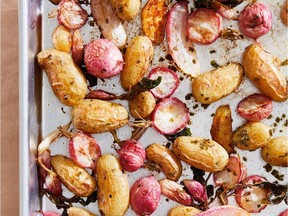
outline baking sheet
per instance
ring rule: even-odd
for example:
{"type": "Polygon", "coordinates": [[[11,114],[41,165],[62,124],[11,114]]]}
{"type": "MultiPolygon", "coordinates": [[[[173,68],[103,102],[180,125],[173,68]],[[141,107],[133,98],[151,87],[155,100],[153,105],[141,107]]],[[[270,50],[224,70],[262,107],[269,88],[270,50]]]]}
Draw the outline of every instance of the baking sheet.
{"type": "MultiPolygon", "coordinates": [[[[214,113],[218,106],[225,104],[229,104],[232,111],[233,125],[233,130],[242,124],[246,121],[239,117],[235,111],[236,107],[240,100],[252,93],[259,92],[246,78],[237,91],[223,99],[208,106],[203,106],[192,98],[187,99],[186,95],[191,93],[191,80],[184,75],[179,70],[177,73],[182,80],[179,87],[173,96],[178,98],[187,104],[190,111],[191,120],[188,126],[194,136],[210,138],[210,130],[214,113]]],[[[225,65],[229,62],[241,62],[241,57],[244,49],[254,41],[245,38],[245,39],[235,42],[219,38],[217,41],[210,45],[202,46],[196,45],[197,54],[200,61],[201,73],[213,69],[209,61],[215,60],[220,65],[225,65]],[[217,52],[211,54],[212,49],[217,52]]],[[[63,105],[59,101],[54,95],[48,82],[46,74],[43,72],[42,93],[42,115],[41,128],[42,136],[44,137],[60,125],[63,125],[70,121],[70,108],[63,105]]],[[[273,23],[272,30],[266,35],[260,38],[259,41],[265,49],[277,57],[282,61],[286,60],[288,56],[287,51],[288,44],[287,39],[287,30],[279,19],[280,7],[285,0],[268,1],[268,0],[259,1],[269,5],[273,13],[273,23]]],[[[282,104],[273,102],[273,106],[272,118],[263,120],[263,123],[271,126],[274,130],[273,138],[274,137],[287,135],[287,125],[283,126],[287,121],[287,101],[282,104]],[[280,117],[280,122],[276,122],[276,117],[280,117]]],[[[41,8],[42,18],[42,49],[53,48],[51,36],[53,30],[58,24],[56,18],[48,18],[48,13],[57,8],[47,0],[45,0],[41,8]]],[[[262,167],[266,164],[261,158],[259,150],[253,152],[243,151],[236,149],[241,158],[247,158],[247,162],[242,160],[248,169],[248,176],[256,174],[264,176],[271,182],[278,181],[269,173],[262,167]]],[[[165,40],[162,45],[155,47],[155,53],[153,62],[148,71],[156,66],[176,66],[164,57],[168,54],[165,40]],[[163,57],[166,61],[160,62],[159,57],[163,57]]],[[[113,139],[110,133],[102,133],[93,135],[101,147],[102,154],[110,153],[117,155],[115,151],[112,147],[113,139]]],[[[120,94],[124,92],[119,81],[119,76],[104,81],[98,80],[97,89],[101,89],[120,94]]],[[[152,143],[167,144],[167,139],[163,136],[158,134],[153,128],[149,128],[140,140],[144,147],[152,143]]],[[[152,215],[159,216],[167,215],[170,209],[178,204],[161,195],[161,200],[157,209],[152,215]]],[[[157,180],[164,178],[162,173],[153,172],[143,169],[133,173],[128,173],[128,177],[130,186],[141,177],[154,174],[157,180]]],[[[99,30],[97,26],[93,27],[87,24],[80,30],[86,43],[93,39],[99,38],[100,34],[99,30]]],[[[129,35],[128,41],[140,32],[140,15],[131,22],[125,22],[125,27],[129,35]]],[[[51,146],[52,154],[60,153],[64,155],[69,156],[67,139],[62,138],[51,146]]],[[[282,204],[275,206],[269,206],[257,215],[262,216],[273,215],[277,215],[287,207],[282,201],[282,204]]],[[[130,137],[131,133],[131,127],[125,126],[117,131],[119,137],[124,140],[130,137]]],[[[54,210],[60,213],[63,211],[57,209],[45,197],[42,202],[42,208],[45,210],[54,210]]],[[[185,178],[192,178],[192,172],[189,166],[182,162],[184,168],[182,177],[178,182],[185,178]]],[[[237,29],[237,22],[224,20],[223,30],[228,27],[237,29]]],[[[86,208],[99,216],[97,203],[93,203],[86,208]]],[[[272,167],[284,175],[287,171],[285,168],[272,167]]],[[[280,68],[287,80],[287,65],[280,68]]],[[[136,215],[129,207],[126,215],[136,215]]],[[[247,2],[238,6],[236,10],[241,11],[247,2]]],[[[64,195],[70,196],[73,195],[64,188],[64,195]]],[[[127,101],[115,101],[122,104],[127,108],[127,101]]],[[[287,174],[284,181],[279,181],[282,184],[287,184],[287,174]]],[[[234,204],[234,198],[230,198],[228,204],[234,204]]],[[[143,0],[141,5],[144,6],[147,1],[143,0]]],[[[89,7],[84,7],[90,13],[89,7]]]]}

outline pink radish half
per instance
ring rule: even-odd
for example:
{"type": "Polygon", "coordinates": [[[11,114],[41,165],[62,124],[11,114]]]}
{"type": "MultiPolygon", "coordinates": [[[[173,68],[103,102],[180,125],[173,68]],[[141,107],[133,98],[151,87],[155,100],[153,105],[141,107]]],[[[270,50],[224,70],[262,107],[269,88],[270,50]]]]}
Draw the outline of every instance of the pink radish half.
{"type": "Polygon", "coordinates": [[[168,45],[169,51],[177,65],[181,70],[184,73],[191,76],[191,77],[195,77],[200,74],[200,67],[198,59],[196,55],[196,51],[192,42],[187,39],[187,21],[189,13],[188,12],[188,1],[182,1],[175,4],[172,8],[168,16],[166,28],[166,34],[168,45]]]}
{"type": "Polygon", "coordinates": [[[132,140],[127,140],[121,145],[121,149],[118,151],[119,157],[119,161],[121,165],[124,170],[129,172],[133,172],[137,170],[143,166],[146,155],[145,149],[143,147],[140,143],[132,140]]]}
{"type": "Polygon", "coordinates": [[[88,13],[81,6],[78,2],[77,0],[62,0],[59,4],[57,10],[58,14],[57,18],[59,23],[69,29],[74,30],[78,29],[85,25],[88,19],[88,13]]]}
{"type": "Polygon", "coordinates": [[[74,137],[70,140],[69,145],[69,152],[72,159],[72,160],[80,166],[84,168],[88,168],[95,169],[96,165],[96,163],[101,154],[101,151],[99,146],[96,141],[91,135],[80,132],[77,132],[74,137]]]}
{"type": "Polygon", "coordinates": [[[247,170],[244,164],[240,161],[239,157],[235,156],[231,156],[230,155],[228,164],[225,169],[219,172],[217,172],[213,174],[214,178],[214,181],[217,186],[221,186],[224,190],[233,188],[236,184],[246,178],[247,172],[247,170]]]}
{"type": "Polygon", "coordinates": [[[173,71],[167,68],[163,67],[156,67],[149,73],[148,78],[151,79],[157,79],[160,75],[161,77],[161,83],[156,87],[151,90],[152,94],[157,98],[166,98],[171,96],[175,91],[179,85],[180,82],[178,77],[176,73],[173,71]]]}
{"type": "Polygon", "coordinates": [[[194,216],[250,216],[250,214],[244,210],[240,208],[233,206],[227,205],[223,205],[225,206],[213,207],[204,212],[199,213],[194,216]]]}
{"type": "Polygon", "coordinates": [[[187,26],[188,38],[193,42],[204,44],[210,44],[214,42],[219,36],[222,29],[222,17],[217,13],[212,10],[204,8],[202,8],[194,11],[193,12],[189,17],[187,26]]]}
{"type": "Polygon", "coordinates": [[[43,212],[43,211],[40,213],[44,216],[60,216],[60,214],[53,212],[43,212]]]}
{"type": "Polygon", "coordinates": [[[171,180],[167,179],[163,179],[159,181],[161,188],[161,193],[165,196],[174,201],[187,206],[191,205],[192,201],[191,196],[177,183],[171,180]]]}
{"type": "MultiPolygon", "coordinates": [[[[238,205],[245,210],[250,213],[257,213],[264,209],[268,205],[262,204],[261,205],[261,201],[267,199],[269,194],[270,190],[265,189],[258,186],[248,186],[244,188],[237,189],[235,194],[235,198],[238,205]]],[[[253,175],[246,178],[241,182],[246,185],[250,185],[267,181],[265,178],[257,175],[253,175]]]]}
{"type": "Polygon", "coordinates": [[[136,181],[133,185],[130,191],[130,203],[132,207],[132,208],[137,214],[138,215],[144,216],[151,215],[156,209],[160,201],[161,190],[160,185],[156,179],[152,176],[148,176],[150,177],[144,177],[136,181]]]}
{"type": "Polygon", "coordinates": [[[189,121],[189,111],[187,107],[183,102],[176,98],[169,98],[165,99],[162,99],[156,106],[152,114],[152,124],[155,129],[162,134],[174,134],[183,129],[189,121]]]}
{"type": "Polygon", "coordinates": [[[279,216],[288,216],[288,209],[284,210],[281,214],[280,212],[279,216]]]}

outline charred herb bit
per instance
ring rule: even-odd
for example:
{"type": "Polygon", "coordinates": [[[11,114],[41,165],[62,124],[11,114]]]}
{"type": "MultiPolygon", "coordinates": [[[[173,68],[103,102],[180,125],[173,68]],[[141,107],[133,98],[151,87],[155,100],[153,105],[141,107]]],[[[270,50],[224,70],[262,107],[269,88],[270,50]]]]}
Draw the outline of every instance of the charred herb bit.
{"type": "Polygon", "coordinates": [[[288,59],[286,59],[286,60],[282,62],[280,66],[284,66],[288,65],[288,59]]]}
{"type": "Polygon", "coordinates": [[[204,185],[206,185],[206,180],[204,179],[205,173],[204,171],[196,168],[192,166],[190,166],[191,169],[193,173],[193,179],[199,182],[204,185]]]}
{"type": "Polygon", "coordinates": [[[64,209],[61,215],[62,216],[69,216],[67,210],[68,209],[64,209]]]}
{"type": "Polygon", "coordinates": [[[267,164],[264,166],[263,167],[266,171],[267,172],[271,172],[272,168],[273,167],[269,164],[267,164]]]}
{"type": "Polygon", "coordinates": [[[211,66],[217,69],[218,68],[221,66],[214,60],[213,60],[211,61],[210,62],[211,66]]]}
{"type": "Polygon", "coordinates": [[[208,198],[212,197],[214,194],[214,186],[212,185],[207,185],[206,188],[208,198]]]}
{"type": "Polygon", "coordinates": [[[281,181],[285,180],[284,179],[284,175],[282,174],[277,170],[273,169],[271,173],[275,178],[281,181]]]}
{"type": "Polygon", "coordinates": [[[166,140],[173,141],[178,137],[181,136],[192,136],[192,134],[189,128],[185,127],[184,129],[177,133],[176,134],[168,135],[164,136],[168,139],[166,140]]]}
{"type": "Polygon", "coordinates": [[[221,38],[226,39],[233,41],[243,39],[244,37],[239,31],[232,29],[228,28],[221,31],[221,38]]]}
{"type": "Polygon", "coordinates": [[[97,78],[94,76],[88,73],[86,68],[84,64],[81,65],[81,70],[83,73],[85,77],[88,81],[89,83],[89,87],[92,87],[97,85],[97,78]]]}
{"type": "Polygon", "coordinates": [[[263,182],[256,185],[259,186],[261,188],[263,188],[271,191],[268,198],[269,204],[275,205],[280,203],[284,200],[286,203],[288,193],[288,189],[287,185],[282,185],[274,183],[268,182],[263,182]]]}
{"type": "Polygon", "coordinates": [[[245,146],[248,146],[247,140],[248,142],[250,139],[249,135],[247,130],[243,129],[245,130],[241,130],[240,135],[240,143],[245,146]]]}

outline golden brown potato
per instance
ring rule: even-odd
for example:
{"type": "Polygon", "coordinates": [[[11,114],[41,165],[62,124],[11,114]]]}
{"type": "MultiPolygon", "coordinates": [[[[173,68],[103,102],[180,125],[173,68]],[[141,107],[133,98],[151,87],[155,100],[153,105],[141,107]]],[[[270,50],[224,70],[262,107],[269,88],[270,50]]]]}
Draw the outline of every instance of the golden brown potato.
{"type": "Polygon", "coordinates": [[[71,110],[72,121],[75,127],[79,130],[89,133],[99,133],[111,131],[118,128],[123,126],[123,125],[127,124],[128,120],[128,113],[126,109],[122,106],[116,103],[110,102],[94,99],[87,99],[83,100],[71,110]]]}
{"type": "Polygon", "coordinates": [[[210,131],[212,139],[224,147],[228,154],[230,154],[234,152],[234,147],[232,144],[232,133],[233,135],[232,126],[232,120],[231,111],[229,105],[225,105],[218,107],[214,116],[212,126],[210,131]]]}
{"type": "Polygon", "coordinates": [[[184,136],[179,136],[174,142],[172,146],[172,150],[177,157],[188,164],[202,170],[209,172],[214,172],[223,170],[228,163],[228,155],[225,149],[221,145],[216,142],[212,140],[201,138],[192,137],[184,136]]]}
{"type": "Polygon", "coordinates": [[[281,12],[280,16],[283,23],[287,26],[288,26],[288,15],[287,17],[288,11],[288,1],[286,0],[284,4],[283,4],[281,8],[281,12]]]}
{"type": "Polygon", "coordinates": [[[144,118],[150,115],[154,109],[156,105],[156,101],[154,97],[151,92],[147,91],[143,92],[142,92],[129,101],[129,107],[131,115],[136,118],[144,118]]]}
{"type": "Polygon", "coordinates": [[[73,207],[71,207],[67,210],[68,216],[96,216],[96,215],[81,208],[73,207]]]}
{"type": "Polygon", "coordinates": [[[230,94],[238,88],[243,78],[243,70],[240,64],[235,63],[231,63],[226,66],[201,74],[195,78],[192,84],[192,93],[196,101],[200,102],[204,104],[210,104],[230,94]]]}
{"type": "Polygon", "coordinates": [[[249,151],[255,150],[264,146],[265,146],[270,139],[271,138],[272,130],[270,127],[262,123],[258,122],[248,122],[242,126],[236,129],[236,130],[233,134],[232,141],[232,145],[233,145],[240,149],[245,150],[251,150],[249,151]]]}
{"type": "Polygon", "coordinates": [[[265,145],[262,149],[262,158],[268,163],[275,166],[280,166],[287,167],[288,165],[288,137],[282,136],[283,137],[278,137],[270,140],[267,145],[265,145]]]}
{"type": "Polygon", "coordinates": [[[126,174],[122,168],[117,158],[109,154],[107,154],[102,156],[98,159],[96,168],[97,176],[97,184],[98,188],[97,195],[98,205],[101,215],[110,216],[123,216],[127,210],[129,203],[129,189],[128,180],[126,174]]]}
{"type": "Polygon", "coordinates": [[[58,176],[61,182],[66,188],[74,194],[81,197],[87,197],[92,194],[96,187],[96,182],[94,178],[84,169],[66,157],[61,155],[56,155],[52,157],[51,164],[53,169],[58,176]]]}
{"type": "Polygon", "coordinates": [[[278,62],[274,59],[273,55],[267,52],[258,44],[254,44],[247,47],[245,51],[243,57],[243,66],[246,75],[257,88],[273,100],[279,102],[287,100],[287,90],[286,81],[284,77],[281,73],[278,67],[278,62]]]}
{"type": "Polygon", "coordinates": [[[144,36],[137,36],[131,40],[128,45],[127,48],[124,60],[125,62],[123,71],[121,73],[121,83],[122,87],[126,90],[128,90],[140,81],[142,80],[149,66],[150,61],[153,57],[153,48],[152,43],[148,37],[144,36]]]}
{"type": "Polygon", "coordinates": [[[142,9],[142,13],[141,20],[143,33],[152,41],[152,43],[157,45],[161,43],[162,43],[165,34],[164,33],[165,28],[167,19],[167,13],[168,9],[167,0],[149,0],[146,4],[144,8],[142,9]]]}
{"type": "Polygon", "coordinates": [[[58,25],[54,30],[52,34],[52,41],[55,48],[60,51],[66,52],[70,52],[72,45],[72,35],[70,32],[70,30],[65,27],[61,25],[58,25]]]}
{"type": "Polygon", "coordinates": [[[201,212],[202,211],[198,209],[193,207],[187,206],[178,206],[173,208],[169,211],[168,216],[194,216],[201,212]]]}
{"type": "Polygon", "coordinates": [[[160,166],[163,172],[167,178],[174,181],[178,181],[182,174],[182,165],[179,159],[175,156],[171,150],[166,147],[159,144],[152,144],[146,148],[146,159],[154,162],[160,166]]]}
{"type": "Polygon", "coordinates": [[[68,106],[73,106],[79,103],[85,97],[87,90],[87,85],[86,80],[80,69],[74,63],[71,57],[68,53],[56,50],[57,49],[49,49],[41,51],[37,56],[37,59],[40,66],[43,70],[45,70],[54,93],[62,103],[68,106]]]}
{"type": "Polygon", "coordinates": [[[115,13],[122,19],[127,21],[132,19],[140,12],[141,2],[140,0],[110,0],[111,2],[112,7],[115,13]]]}

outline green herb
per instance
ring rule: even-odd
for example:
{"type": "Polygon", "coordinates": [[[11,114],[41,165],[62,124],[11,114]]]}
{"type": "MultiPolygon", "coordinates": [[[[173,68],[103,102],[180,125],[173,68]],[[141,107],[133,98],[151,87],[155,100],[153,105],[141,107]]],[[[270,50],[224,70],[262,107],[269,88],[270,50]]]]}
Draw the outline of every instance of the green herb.
{"type": "Polygon", "coordinates": [[[170,141],[174,141],[177,137],[182,136],[192,136],[192,134],[189,128],[185,127],[184,129],[177,133],[172,135],[166,135],[165,137],[170,141]]]}

